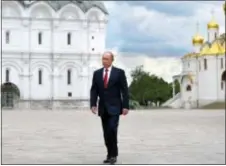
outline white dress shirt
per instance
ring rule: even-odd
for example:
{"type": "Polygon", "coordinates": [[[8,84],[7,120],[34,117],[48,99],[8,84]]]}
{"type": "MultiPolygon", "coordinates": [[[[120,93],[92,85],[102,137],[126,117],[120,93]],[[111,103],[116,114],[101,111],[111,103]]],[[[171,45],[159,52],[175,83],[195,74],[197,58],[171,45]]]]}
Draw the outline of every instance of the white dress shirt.
{"type": "MultiPolygon", "coordinates": [[[[108,76],[107,81],[108,83],[110,76],[112,67],[111,65],[108,69],[108,76]]],[[[104,80],[105,72],[106,68],[103,68],[103,78],[104,80]]]]}

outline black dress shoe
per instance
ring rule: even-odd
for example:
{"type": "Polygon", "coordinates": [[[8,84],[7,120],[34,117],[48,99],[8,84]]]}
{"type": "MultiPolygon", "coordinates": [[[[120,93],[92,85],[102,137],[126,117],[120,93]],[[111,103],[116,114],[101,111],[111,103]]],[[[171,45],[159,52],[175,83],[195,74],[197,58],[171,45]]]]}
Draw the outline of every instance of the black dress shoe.
{"type": "Polygon", "coordinates": [[[105,163],[110,163],[110,157],[108,157],[102,162],[105,163]]]}
{"type": "Polygon", "coordinates": [[[117,162],[117,158],[115,157],[111,157],[110,160],[110,164],[112,165],[116,163],[117,162]]]}

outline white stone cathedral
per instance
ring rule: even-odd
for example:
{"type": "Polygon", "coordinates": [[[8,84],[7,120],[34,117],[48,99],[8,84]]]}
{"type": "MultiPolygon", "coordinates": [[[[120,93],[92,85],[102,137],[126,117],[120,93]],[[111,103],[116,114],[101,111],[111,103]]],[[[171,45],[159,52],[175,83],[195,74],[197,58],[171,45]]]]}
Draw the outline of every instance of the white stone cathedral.
{"type": "Polygon", "coordinates": [[[102,2],[77,0],[65,1],[27,1],[19,0],[17,1],[2,1],[2,59],[1,74],[2,78],[1,87],[2,107],[11,108],[64,108],[68,107],[73,108],[89,106],[89,93],[93,71],[101,66],[101,55],[105,49],[106,28],[108,17],[108,13],[102,2]]]}
{"type": "MultiPolygon", "coordinates": [[[[213,17],[211,21],[207,25],[207,34],[208,38],[205,42],[203,37],[198,33],[193,37],[192,42],[194,50],[182,57],[182,73],[173,77],[173,80],[178,80],[180,84],[180,92],[177,94],[173,93],[173,98],[164,103],[163,106],[167,106],[175,108],[198,108],[209,104],[218,102],[225,103],[226,79],[226,72],[225,68],[226,64],[225,45],[226,39],[225,32],[219,35],[219,26],[213,17]]],[[[223,6],[225,13],[225,3],[223,6]]]]}

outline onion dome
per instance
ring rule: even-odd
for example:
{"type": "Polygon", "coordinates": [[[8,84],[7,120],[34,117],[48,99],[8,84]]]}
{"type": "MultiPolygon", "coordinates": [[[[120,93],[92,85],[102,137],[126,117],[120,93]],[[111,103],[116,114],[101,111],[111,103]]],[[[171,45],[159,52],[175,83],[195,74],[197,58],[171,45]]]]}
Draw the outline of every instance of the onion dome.
{"type": "Polygon", "coordinates": [[[193,37],[192,41],[193,45],[198,45],[196,44],[201,45],[202,45],[204,41],[204,39],[201,35],[197,34],[193,37]]]}

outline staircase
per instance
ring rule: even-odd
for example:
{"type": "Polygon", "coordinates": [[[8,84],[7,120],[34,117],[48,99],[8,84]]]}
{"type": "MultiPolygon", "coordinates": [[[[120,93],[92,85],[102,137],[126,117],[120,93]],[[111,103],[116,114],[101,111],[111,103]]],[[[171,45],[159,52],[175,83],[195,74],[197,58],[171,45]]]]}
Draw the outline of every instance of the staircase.
{"type": "Polygon", "coordinates": [[[167,107],[176,108],[180,108],[180,106],[181,106],[179,101],[181,97],[181,93],[177,93],[175,96],[168,100],[160,106],[163,107],[167,107]]]}

